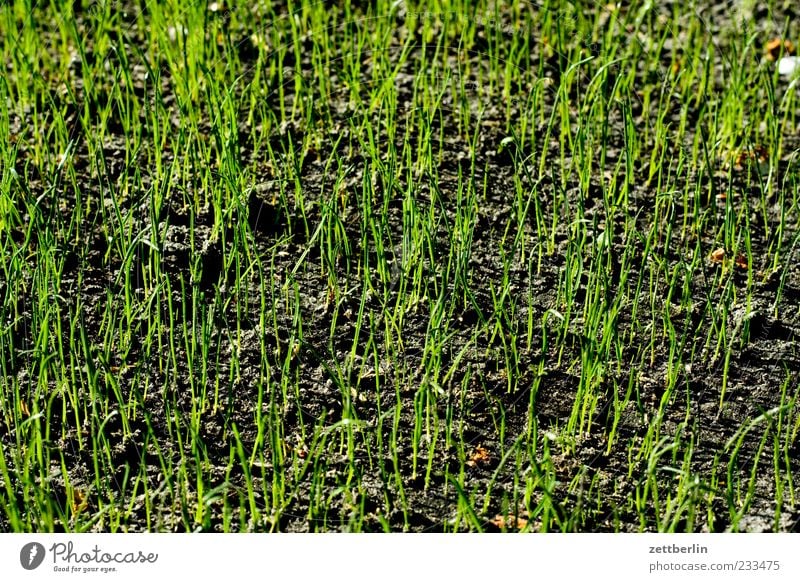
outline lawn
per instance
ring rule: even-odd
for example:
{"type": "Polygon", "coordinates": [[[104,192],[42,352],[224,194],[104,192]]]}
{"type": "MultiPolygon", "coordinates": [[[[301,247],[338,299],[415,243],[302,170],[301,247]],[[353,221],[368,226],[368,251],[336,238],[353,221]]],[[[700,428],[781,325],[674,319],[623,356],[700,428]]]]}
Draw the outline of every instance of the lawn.
{"type": "Polygon", "coordinates": [[[343,1],[3,0],[0,4],[0,472],[0,532],[350,531],[669,532],[800,531],[800,100],[789,57],[800,42],[800,9],[795,0],[659,1],[347,0],[343,1]]]}

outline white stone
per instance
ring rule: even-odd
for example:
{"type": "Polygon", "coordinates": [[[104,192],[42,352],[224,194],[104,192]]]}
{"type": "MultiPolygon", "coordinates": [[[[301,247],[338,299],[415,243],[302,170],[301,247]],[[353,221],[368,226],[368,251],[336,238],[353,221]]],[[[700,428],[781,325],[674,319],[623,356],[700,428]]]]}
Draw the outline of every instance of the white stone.
{"type": "Polygon", "coordinates": [[[778,62],[778,71],[781,76],[793,76],[800,72],[800,57],[793,56],[782,57],[778,62]]]}

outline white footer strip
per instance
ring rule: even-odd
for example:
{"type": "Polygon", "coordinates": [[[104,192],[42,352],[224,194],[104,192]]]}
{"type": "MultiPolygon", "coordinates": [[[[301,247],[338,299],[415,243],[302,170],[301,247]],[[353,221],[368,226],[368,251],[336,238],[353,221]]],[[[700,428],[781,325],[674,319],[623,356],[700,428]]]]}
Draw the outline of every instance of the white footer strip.
{"type": "Polygon", "coordinates": [[[493,580],[506,579],[520,581],[578,579],[591,580],[800,580],[800,536],[793,534],[508,534],[138,534],[0,534],[0,580],[106,580],[115,582],[153,580],[307,580],[341,581],[368,580],[401,580],[405,582],[493,580]]]}

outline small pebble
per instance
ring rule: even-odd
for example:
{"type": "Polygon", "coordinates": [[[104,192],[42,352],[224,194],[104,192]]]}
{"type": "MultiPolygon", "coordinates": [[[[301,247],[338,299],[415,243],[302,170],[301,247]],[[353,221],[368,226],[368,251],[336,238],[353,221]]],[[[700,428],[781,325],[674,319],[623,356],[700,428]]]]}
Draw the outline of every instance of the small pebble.
{"type": "Polygon", "coordinates": [[[778,71],[781,76],[792,76],[799,72],[800,72],[800,57],[794,56],[782,57],[778,62],[778,71]]]}

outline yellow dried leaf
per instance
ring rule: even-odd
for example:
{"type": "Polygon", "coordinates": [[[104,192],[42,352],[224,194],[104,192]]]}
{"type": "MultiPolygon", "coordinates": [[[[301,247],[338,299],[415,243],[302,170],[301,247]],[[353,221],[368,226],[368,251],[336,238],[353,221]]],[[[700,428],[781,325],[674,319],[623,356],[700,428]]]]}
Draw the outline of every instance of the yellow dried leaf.
{"type": "Polygon", "coordinates": [[[482,446],[478,444],[475,448],[466,463],[467,465],[472,467],[476,466],[480,464],[486,464],[491,459],[490,454],[488,450],[482,446]]]}
{"type": "Polygon", "coordinates": [[[712,262],[717,263],[722,263],[726,255],[726,251],[722,248],[718,248],[712,252],[709,258],[712,262]]]}
{"type": "Polygon", "coordinates": [[[794,44],[788,39],[784,40],[779,38],[774,38],[765,45],[765,58],[770,61],[776,61],[782,54],[786,55],[790,55],[794,54],[794,44]]]}
{"type": "Polygon", "coordinates": [[[72,489],[72,510],[73,514],[79,513],[85,510],[88,506],[88,501],[86,496],[81,490],[77,489],[72,489]]]}
{"type": "Polygon", "coordinates": [[[497,515],[494,519],[490,520],[490,523],[498,528],[507,530],[511,529],[520,530],[524,529],[529,523],[526,517],[510,515],[497,515]]]}

